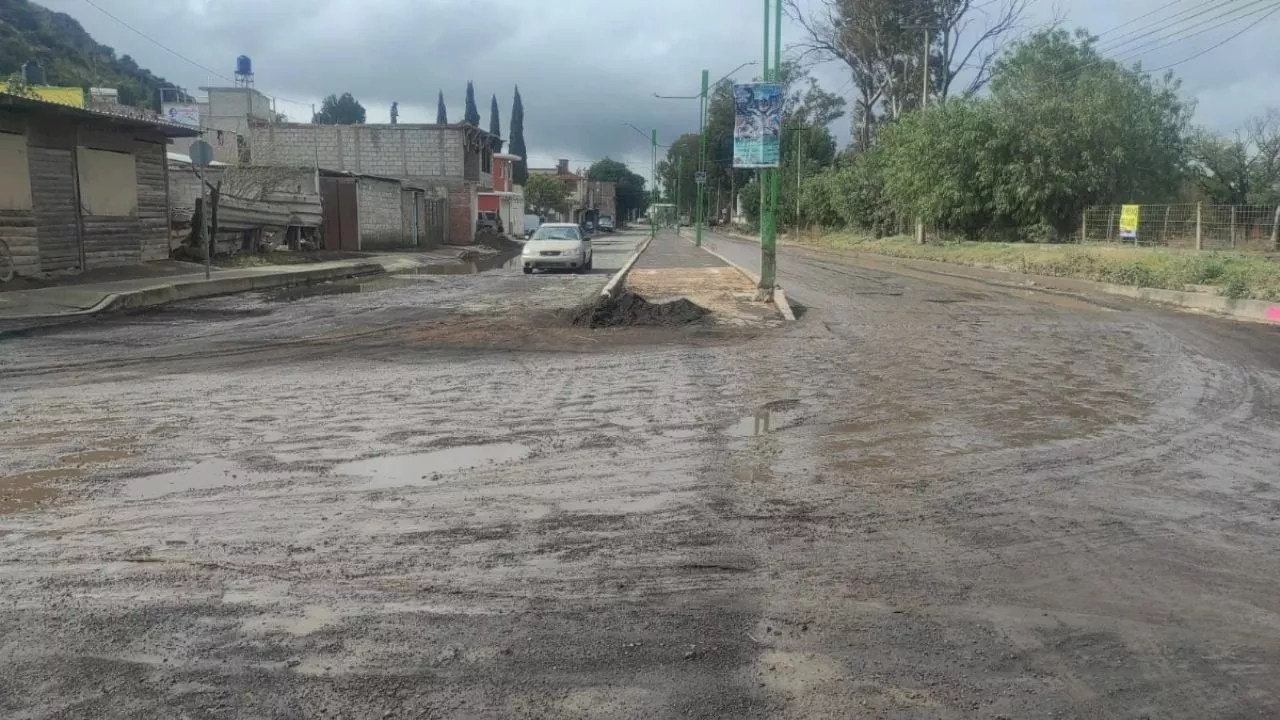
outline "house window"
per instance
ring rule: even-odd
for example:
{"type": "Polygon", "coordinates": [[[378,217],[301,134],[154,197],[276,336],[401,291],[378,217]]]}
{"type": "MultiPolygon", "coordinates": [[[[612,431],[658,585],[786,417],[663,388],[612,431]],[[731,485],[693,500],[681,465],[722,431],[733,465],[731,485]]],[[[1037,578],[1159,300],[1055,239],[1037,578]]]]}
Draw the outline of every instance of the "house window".
{"type": "Polygon", "coordinates": [[[78,177],[82,212],[87,216],[127,217],[136,215],[138,202],[136,167],[134,154],[78,147],[77,151],[78,177]]]}
{"type": "Polygon", "coordinates": [[[481,167],[482,171],[487,173],[492,172],[492,151],[487,149],[482,151],[481,160],[481,167]]]}
{"type": "Polygon", "coordinates": [[[0,210],[31,210],[32,204],[26,135],[0,132],[0,210]]]}

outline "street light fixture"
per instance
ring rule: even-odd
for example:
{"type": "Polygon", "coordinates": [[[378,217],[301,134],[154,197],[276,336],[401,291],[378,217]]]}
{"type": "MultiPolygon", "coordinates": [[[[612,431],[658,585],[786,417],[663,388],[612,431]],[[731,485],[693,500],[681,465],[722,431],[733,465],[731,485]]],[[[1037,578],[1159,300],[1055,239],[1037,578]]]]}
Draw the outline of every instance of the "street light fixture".
{"type": "MultiPolygon", "coordinates": [[[[696,196],[697,211],[695,246],[702,246],[705,221],[705,199],[707,155],[707,117],[709,110],[709,88],[714,85],[709,82],[709,70],[703,70],[701,74],[701,91],[698,95],[686,96],[665,96],[654,92],[657,99],[678,100],[700,100],[698,176],[704,181],[697,185],[696,196]]],[[[756,61],[748,61],[735,68],[714,83],[716,85],[731,77],[745,67],[756,65],[756,61]]]]}

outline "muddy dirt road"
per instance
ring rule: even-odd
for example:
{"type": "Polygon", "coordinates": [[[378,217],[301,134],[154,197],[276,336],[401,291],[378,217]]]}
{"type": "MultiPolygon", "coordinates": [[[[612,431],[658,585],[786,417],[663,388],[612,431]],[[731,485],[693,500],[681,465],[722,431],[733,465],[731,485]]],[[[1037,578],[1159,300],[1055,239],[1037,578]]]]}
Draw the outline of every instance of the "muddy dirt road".
{"type": "MultiPolygon", "coordinates": [[[[603,283],[604,276],[521,276],[517,269],[463,277],[396,279],[364,292],[289,299],[230,298],[0,340],[0,717],[29,718],[770,718],[1251,718],[1280,716],[1280,333],[1275,330],[1122,305],[896,275],[784,250],[780,276],[804,316],[783,330],[580,330],[557,314],[603,283]]],[[[751,249],[716,239],[720,251],[746,261],[751,249]]]]}

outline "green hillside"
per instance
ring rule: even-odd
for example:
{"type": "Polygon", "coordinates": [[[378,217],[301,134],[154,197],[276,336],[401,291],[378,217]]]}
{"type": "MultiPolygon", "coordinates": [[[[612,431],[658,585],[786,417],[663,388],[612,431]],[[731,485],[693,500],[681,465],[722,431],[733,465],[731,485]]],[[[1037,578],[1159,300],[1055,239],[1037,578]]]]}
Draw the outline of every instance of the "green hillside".
{"type": "Polygon", "coordinates": [[[119,89],[120,103],[159,109],[159,89],[174,85],[138,66],[128,54],[117,57],[113,48],[97,43],[75,19],[64,13],[58,13],[26,0],[0,0],[0,79],[19,71],[27,60],[35,59],[44,67],[48,84],[58,86],[107,87],[119,89]]]}

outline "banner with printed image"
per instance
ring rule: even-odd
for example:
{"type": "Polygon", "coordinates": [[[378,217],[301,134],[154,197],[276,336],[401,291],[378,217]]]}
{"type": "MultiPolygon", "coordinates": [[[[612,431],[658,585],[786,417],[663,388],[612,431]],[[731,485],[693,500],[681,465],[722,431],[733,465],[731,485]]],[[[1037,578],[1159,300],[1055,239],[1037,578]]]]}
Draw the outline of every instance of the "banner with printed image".
{"type": "Polygon", "coordinates": [[[734,85],[735,120],[734,137],[734,168],[777,168],[780,163],[781,130],[784,95],[782,85],[775,83],[749,83],[734,85]]]}

